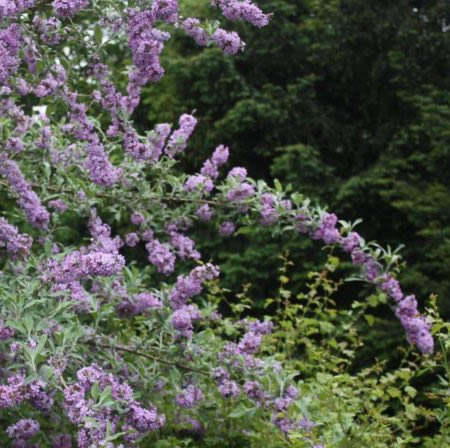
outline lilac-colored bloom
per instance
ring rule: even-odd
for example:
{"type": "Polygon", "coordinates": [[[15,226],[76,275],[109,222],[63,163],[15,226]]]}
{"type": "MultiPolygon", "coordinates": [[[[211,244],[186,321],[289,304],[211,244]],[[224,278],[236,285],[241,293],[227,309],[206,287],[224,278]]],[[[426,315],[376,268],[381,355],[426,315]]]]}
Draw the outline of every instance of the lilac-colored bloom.
{"type": "Polygon", "coordinates": [[[336,214],[324,213],[322,220],[318,227],[315,231],[312,236],[313,239],[322,239],[325,244],[334,244],[340,240],[340,234],[338,229],[336,229],[337,219],[336,214]]]}
{"type": "Polygon", "coordinates": [[[145,222],[145,219],[143,215],[139,212],[134,212],[131,216],[131,222],[135,225],[137,226],[145,222]]]}
{"type": "Polygon", "coordinates": [[[262,338],[260,334],[252,332],[247,332],[239,343],[238,348],[239,352],[245,354],[252,354],[256,353],[259,349],[261,344],[262,338]]]}
{"type": "Polygon", "coordinates": [[[133,232],[132,232],[125,235],[125,244],[130,247],[135,247],[139,241],[139,237],[137,233],[133,232]]]}
{"type": "Polygon", "coordinates": [[[243,387],[244,391],[247,395],[250,398],[257,402],[262,402],[265,398],[265,394],[262,387],[260,383],[256,381],[247,381],[244,385],[243,387]]]}
{"type": "MultiPolygon", "coordinates": [[[[303,430],[308,432],[312,430],[317,424],[310,420],[304,417],[298,421],[298,427],[303,430]]],[[[319,445],[314,445],[315,447],[319,447],[319,445]]]]}
{"type": "MultiPolygon", "coordinates": [[[[21,38],[22,30],[18,24],[12,24],[0,31],[0,86],[8,81],[9,77],[13,75],[17,71],[20,62],[18,56],[22,42],[21,38]]],[[[0,5],[0,17],[1,19],[2,9],[0,5]]]]}
{"type": "Polygon", "coordinates": [[[198,388],[193,385],[189,385],[178,394],[175,399],[176,404],[181,407],[187,409],[195,407],[199,401],[201,401],[205,399],[203,392],[198,388]]]}
{"type": "Polygon", "coordinates": [[[245,168],[241,167],[235,167],[231,169],[227,176],[228,179],[232,178],[236,178],[242,180],[244,180],[247,176],[247,171],[245,168]]]}
{"type": "Polygon", "coordinates": [[[55,199],[57,200],[53,200],[49,201],[48,206],[51,208],[55,209],[57,212],[62,213],[68,209],[68,207],[66,203],[60,199],[55,199]]]}
{"type": "Polygon", "coordinates": [[[31,383],[27,385],[26,397],[34,408],[44,412],[48,412],[52,407],[54,403],[53,397],[47,390],[47,385],[43,380],[38,380],[31,383]]]}
{"type": "Polygon", "coordinates": [[[262,335],[269,334],[273,331],[273,324],[272,322],[267,320],[262,322],[258,320],[246,324],[249,331],[262,335]]]}
{"type": "Polygon", "coordinates": [[[228,192],[226,196],[227,200],[239,202],[244,200],[254,195],[255,193],[254,187],[250,184],[246,182],[243,182],[237,186],[233,188],[228,192]]]}
{"type": "Polygon", "coordinates": [[[203,221],[210,221],[214,214],[214,212],[210,207],[208,204],[204,204],[197,209],[196,214],[199,219],[203,221]]]}
{"type": "Polygon", "coordinates": [[[385,277],[384,275],[383,281],[380,286],[381,290],[385,292],[397,302],[401,301],[403,297],[403,294],[401,290],[399,282],[394,278],[390,275],[386,275],[385,277]]]}
{"type": "Polygon", "coordinates": [[[18,153],[24,150],[24,144],[23,142],[20,138],[16,137],[9,137],[6,143],[6,149],[11,152],[14,153],[18,153]]]}
{"type": "Polygon", "coordinates": [[[234,224],[230,221],[226,221],[222,223],[219,228],[219,233],[223,236],[229,236],[233,234],[234,233],[236,228],[234,224]]]}
{"type": "Polygon", "coordinates": [[[181,336],[189,338],[192,336],[192,328],[193,330],[191,314],[185,306],[176,310],[172,315],[171,320],[173,328],[178,332],[181,336]]]}
{"type": "Polygon", "coordinates": [[[83,254],[78,251],[74,251],[66,256],[60,263],[52,261],[49,262],[46,274],[44,276],[44,280],[53,280],[62,283],[68,283],[82,279],[91,276],[110,276],[121,271],[125,264],[125,260],[121,255],[112,253],[94,252],[83,254]]]}
{"type": "Polygon", "coordinates": [[[166,140],[169,135],[171,131],[171,126],[167,123],[163,123],[156,125],[155,130],[149,134],[148,138],[148,142],[150,146],[151,150],[151,157],[154,162],[158,161],[162,154],[163,150],[166,140]]]}
{"type": "Polygon", "coordinates": [[[222,396],[226,398],[231,398],[229,397],[235,398],[239,395],[240,391],[239,387],[236,382],[235,382],[231,380],[223,380],[218,387],[219,392],[222,396]]]}
{"type": "Polygon", "coordinates": [[[153,16],[155,20],[162,20],[166,22],[172,22],[176,21],[178,9],[178,0],[153,0],[152,9],[151,9],[153,16]]]}
{"type": "Polygon", "coordinates": [[[192,37],[197,44],[201,46],[205,46],[209,43],[209,38],[208,34],[200,25],[200,21],[195,18],[187,18],[181,23],[181,27],[188,36],[192,37]]]}
{"type": "Polygon", "coordinates": [[[131,405],[127,417],[129,424],[135,429],[141,433],[145,433],[161,429],[164,425],[166,420],[164,414],[158,414],[156,408],[146,409],[140,406],[136,403],[131,405]]]}
{"type": "Polygon", "coordinates": [[[141,237],[143,241],[149,242],[153,240],[154,238],[154,234],[152,230],[151,229],[147,229],[141,233],[141,237]]]}
{"type": "Polygon", "coordinates": [[[248,22],[257,27],[265,27],[269,22],[271,14],[264,14],[258,6],[249,0],[213,0],[212,4],[219,6],[224,16],[230,20],[243,20],[248,22]]]}
{"type": "Polygon", "coordinates": [[[234,31],[230,32],[220,28],[218,28],[212,37],[213,42],[226,54],[233,55],[240,51],[243,51],[245,44],[240,38],[238,34],[234,31]]]}
{"type": "Polygon", "coordinates": [[[224,368],[223,367],[219,367],[214,369],[212,375],[213,377],[216,381],[219,384],[226,380],[228,380],[230,379],[230,375],[228,371],[224,368]]]}
{"type": "Polygon", "coordinates": [[[40,425],[36,420],[30,419],[21,419],[15,424],[8,427],[6,431],[9,437],[16,439],[26,439],[30,438],[34,436],[38,433],[40,429],[40,425]]]}
{"type": "Polygon", "coordinates": [[[202,174],[193,175],[188,178],[183,187],[184,190],[189,192],[198,191],[207,193],[211,192],[214,187],[214,185],[210,177],[206,176],[202,174]]]}
{"type": "Polygon", "coordinates": [[[183,114],[179,120],[179,128],[172,133],[166,146],[165,152],[169,157],[173,158],[177,153],[181,152],[185,149],[187,142],[195,127],[197,123],[197,119],[193,116],[188,114],[183,114]]]}
{"type": "Polygon", "coordinates": [[[219,167],[227,162],[229,155],[229,148],[223,145],[219,145],[215,150],[211,158],[212,162],[218,167],[219,167]]]}
{"type": "Polygon", "coordinates": [[[193,240],[186,236],[176,232],[172,232],[170,243],[175,250],[178,256],[182,259],[190,258],[195,259],[200,259],[200,254],[195,248],[195,243],[193,240]]]}
{"type": "Polygon", "coordinates": [[[361,243],[361,238],[359,234],[355,232],[350,232],[346,237],[342,239],[342,248],[347,252],[352,252],[355,248],[359,248],[361,243]]]}
{"type": "Polygon", "coordinates": [[[30,184],[26,181],[16,162],[8,159],[5,153],[0,153],[0,174],[6,177],[11,187],[19,197],[19,205],[24,212],[28,220],[34,227],[42,229],[46,228],[50,219],[50,215],[44,206],[43,207],[38,196],[34,192],[31,188],[30,184]]]}
{"type": "Polygon", "coordinates": [[[150,293],[141,293],[134,296],[130,299],[126,298],[120,302],[116,309],[122,315],[131,317],[132,316],[143,313],[149,310],[153,310],[162,308],[162,303],[157,297],[150,293]]]}
{"type": "Polygon", "coordinates": [[[4,325],[2,321],[0,321],[0,341],[4,341],[14,336],[15,332],[16,331],[12,328],[4,325]]]}
{"type": "Polygon", "coordinates": [[[175,265],[175,256],[170,250],[169,245],[161,243],[155,239],[145,245],[149,255],[148,259],[152,264],[156,266],[158,272],[168,275],[173,272],[175,265]]]}
{"type": "Polygon", "coordinates": [[[406,332],[407,338],[410,343],[416,344],[423,353],[429,354],[433,352],[434,348],[434,342],[430,330],[431,326],[425,317],[419,315],[417,308],[417,302],[414,296],[411,295],[406,297],[398,303],[395,312],[406,332]]]}
{"type": "Polygon", "coordinates": [[[68,17],[72,17],[78,13],[82,9],[87,8],[89,4],[89,0],[54,0],[52,4],[53,7],[57,16],[64,18],[68,17]]]}
{"type": "Polygon", "coordinates": [[[15,226],[9,224],[6,219],[0,217],[0,248],[5,246],[7,251],[13,259],[18,258],[23,258],[27,257],[30,251],[32,243],[32,238],[25,234],[20,234],[15,226]]]}

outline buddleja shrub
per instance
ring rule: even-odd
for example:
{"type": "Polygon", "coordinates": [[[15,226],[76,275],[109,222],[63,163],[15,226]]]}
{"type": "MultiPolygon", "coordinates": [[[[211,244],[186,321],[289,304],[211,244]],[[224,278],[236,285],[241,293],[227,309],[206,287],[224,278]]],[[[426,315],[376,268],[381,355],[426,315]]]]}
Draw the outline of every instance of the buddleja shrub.
{"type": "MultiPolygon", "coordinates": [[[[260,349],[275,328],[271,320],[238,319],[234,324],[220,316],[216,296],[206,291],[218,291],[220,267],[202,258],[188,232],[200,220],[217,229],[219,237],[231,237],[241,225],[271,226],[275,232],[289,232],[319,240],[350,255],[361,280],[371,283],[388,297],[389,303],[405,329],[408,341],[426,355],[434,352],[429,320],[419,314],[414,296],[404,296],[395,277],[399,254],[365,241],[349,224],[315,206],[299,194],[288,195],[278,183],[275,189],[248,177],[243,167],[224,170],[230,150],[223,145],[216,148],[198,173],[190,175],[177,171],[177,164],[197,123],[194,115],[182,114],[176,127],[163,122],[143,134],[133,127],[132,115],[139,102],[141,86],[160,80],[165,72],[158,59],[171,32],[185,32],[200,45],[217,45],[228,56],[243,50],[245,45],[236,32],[223,30],[218,21],[204,22],[181,10],[176,0],[131,1],[107,0],[4,0],[0,2],[0,180],[5,204],[0,221],[0,244],[2,259],[0,336],[2,352],[0,395],[2,445],[18,447],[86,447],[176,446],[202,442],[211,446],[284,446],[319,447],[335,442],[310,419],[308,405],[315,409],[315,387],[309,387],[309,401],[295,387],[295,363],[284,368],[275,352],[260,349]],[[111,223],[129,221],[127,234],[113,234],[111,223]],[[148,263],[142,267],[136,254],[145,249],[148,263]],[[74,234],[71,223],[83,223],[84,229],[74,234]],[[111,49],[127,56],[115,59],[111,49]],[[115,85],[116,76],[126,80],[115,85]]],[[[269,25],[270,16],[248,0],[214,0],[211,5],[229,21],[245,20],[258,27],[269,25]]],[[[317,379],[320,385],[329,381],[330,375],[317,379]]]]}

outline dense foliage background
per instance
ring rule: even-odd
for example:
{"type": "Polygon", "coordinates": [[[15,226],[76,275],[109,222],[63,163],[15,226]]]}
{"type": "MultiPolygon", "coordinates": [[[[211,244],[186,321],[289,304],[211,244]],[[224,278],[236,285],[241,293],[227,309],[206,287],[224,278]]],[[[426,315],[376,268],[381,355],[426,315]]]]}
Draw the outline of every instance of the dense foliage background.
{"type": "MultiPolygon", "coordinates": [[[[176,36],[164,58],[168,74],[159,85],[148,87],[137,117],[143,127],[162,119],[172,122],[184,110],[195,110],[199,123],[186,163],[196,168],[212,148],[222,141],[231,147],[231,163],[246,166],[252,175],[271,181],[275,178],[327,206],[345,219],[363,218],[359,229],[369,239],[383,237],[383,242],[395,246],[406,244],[402,252],[408,267],[400,277],[406,286],[424,297],[436,292],[442,312],[449,317],[450,273],[449,108],[450,35],[447,31],[450,18],[450,3],[443,1],[286,0],[261,0],[261,7],[275,12],[269,27],[259,29],[243,24],[235,26],[252,45],[234,58],[226,57],[216,48],[200,49],[181,33],[176,36]]],[[[229,243],[203,241],[204,245],[221,253],[228,284],[236,286],[251,277],[256,298],[273,291],[274,278],[266,273],[274,270],[279,245],[290,250],[298,265],[316,268],[323,258],[310,242],[294,242],[288,238],[275,240],[272,245],[260,244],[265,238],[258,230],[229,243]],[[239,254],[224,249],[231,244],[239,254]]],[[[184,2],[208,15],[209,0],[184,2]]],[[[294,278],[298,287],[304,279],[299,272],[294,278]]]]}

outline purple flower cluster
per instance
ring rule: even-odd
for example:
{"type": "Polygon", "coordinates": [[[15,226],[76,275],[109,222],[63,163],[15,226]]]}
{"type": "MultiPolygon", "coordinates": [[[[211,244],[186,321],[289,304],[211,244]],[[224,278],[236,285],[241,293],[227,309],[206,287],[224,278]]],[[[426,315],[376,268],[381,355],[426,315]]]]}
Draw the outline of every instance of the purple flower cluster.
{"type": "Polygon", "coordinates": [[[53,397],[47,391],[47,384],[41,380],[37,380],[27,385],[27,389],[25,397],[30,403],[33,407],[43,412],[47,412],[53,407],[54,401],[53,397]]]}
{"type": "Polygon", "coordinates": [[[25,9],[33,7],[35,3],[35,0],[7,0],[0,2],[0,20],[9,18],[13,18],[24,11],[25,9]]]}
{"type": "Polygon", "coordinates": [[[30,419],[21,419],[15,424],[8,427],[6,431],[9,437],[17,440],[21,440],[28,439],[34,437],[38,433],[40,429],[40,425],[36,420],[30,419]]]}
{"type": "Polygon", "coordinates": [[[115,432],[119,430],[120,416],[115,413],[110,405],[100,407],[95,405],[92,399],[87,399],[86,395],[96,383],[102,392],[108,387],[110,391],[112,400],[122,408],[123,422],[121,431],[130,433],[125,436],[130,438],[143,436],[150,431],[159,429],[165,424],[165,416],[158,414],[155,408],[146,409],[133,399],[133,392],[130,386],[125,382],[120,381],[116,376],[106,373],[100,366],[92,365],[77,371],[78,382],[68,386],[64,391],[64,407],[69,420],[79,427],[78,438],[78,447],[87,448],[91,446],[96,446],[105,439],[108,425],[115,432]],[[93,419],[97,423],[94,425],[90,424],[93,419]]]}
{"type": "Polygon", "coordinates": [[[22,152],[24,148],[24,144],[22,140],[20,138],[16,137],[9,137],[6,143],[6,150],[12,153],[17,153],[22,152]]]}
{"type": "Polygon", "coordinates": [[[203,221],[207,221],[211,220],[214,214],[214,210],[208,205],[210,204],[204,204],[198,208],[196,212],[196,216],[201,220],[203,221]]]}
{"type": "Polygon", "coordinates": [[[312,235],[312,238],[317,240],[320,239],[326,244],[333,244],[339,242],[341,238],[339,231],[336,227],[337,221],[337,217],[335,214],[325,213],[324,214],[321,221],[318,227],[312,235]]]}
{"type": "Polygon", "coordinates": [[[236,228],[235,224],[233,222],[229,221],[224,221],[219,227],[219,234],[226,237],[231,235],[235,232],[236,228]]]}
{"type": "Polygon", "coordinates": [[[262,385],[257,381],[248,381],[244,383],[243,389],[247,396],[255,402],[259,404],[264,402],[266,400],[267,396],[267,395],[264,391],[262,385]]]}
{"type": "Polygon", "coordinates": [[[173,327],[177,332],[177,336],[185,338],[191,338],[193,333],[193,321],[200,319],[200,315],[196,306],[194,305],[187,305],[179,308],[174,311],[171,316],[171,322],[173,327]]]}
{"type": "Polygon", "coordinates": [[[77,94],[66,91],[63,98],[70,110],[69,116],[70,124],[65,129],[71,132],[78,140],[86,141],[87,159],[85,166],[89,172],[91,180],[95,183],[104,187],[108,187],[117,182],[121,174],[121,170],[110,163],[106,151],[97,134],[93,123],[87,116],[87,105],[77,102],[77,94]]]}
{"type": "Polygon", "coordinates": [[[258,27],[265,27],[269,22],[270,18],[270,14],[264,14],[258,6],[248,0],[213,0],[212,3],[220,8],[225,17],[230,20],[244,20],[258,27]]]}
{"type": "Polygon", "coordinates": [[[40,380],[25,384],[25,378],[19,374],[8,378],[6,385],[0,385],[0,408],[10,408],[19,405],[26,400],[35,408],[44,412],[48,412],[52,408],[54,401],[51,395],[46,391],[47,387],[47,384],[40,380]]]}
{"type": "Polygon", "coordinates": [[[124,146],[125,150],[131,157],[137,161],[142,162],[148,160],[152,157],[152,147],[148,144],[141,142],[136,132],[133,128],[129,127],[125,132],[124,141],[124,146]]]}
{"type": "Polygon", "coordinates": [[[67,75],[65,70],[62,65],[57,65],[54,70],[55,70],[55,74],[49,72],[44,79],[33,89],[33,93],[39,98],[55,95],[57,91],[60,87],[64,86],[67,80],[67,75]]]}
{"type": "Polygon", "coordinates": [[[149,241],[145,246],[148,253],[148,259],[157,269],[161,273],[165,275],[172,273],[175,267],[175,255],[171,252],[169,244],[160,243],[157,239],[152,239],[154,240],[149,241]]]}
{"type": "Polygon", "coordinates": [[[429,354],[433,353],[434,343],[430,330],[430,326],[425,317],[419,315],[417,308],[417,302],[414,295],[411,295],[404,298],[397,303],[395,310],[396,315],[405,329],[407,336],[409,342],[417,345],[420,350],[424,353],[429,354]]]}
{"type": "Polygon", "coordinates": [[[24,381],[24,377],[19,375],[8,377],[6,385],[0,384],[0,408],[10,408],[16,406],[20,404],[25,400],[26,388],[24,381]]]}
{"type": "Polygon", "coordinates": [[[132,232],[125,235],[125,244],[130,247],[135,247],[139,241],[139,237],[137,233],[133,232],[132,232]]]}
{"type": "Polygon", "coordinates": [[[240,51],[244,51],[245,44],[240,38],[238,34],[234,31],[230,32],[220,28],[219,28],[213,33],[212,40],[225,54],[234,55],[240,51]]]}
{"type": "Polygon", "coordinates": [[[72,17],[78,13],[81,10],[85,8],[89,5],[89,0],[55,0],[51,3],[54,9],[57,16],[64,18],[68,17],[72,17]]]}
{"type": "Polygon", "coordinates": [[[175,401],[177,405],[183,408],[188,409],[195,407],[199,402],[205,399],[203,392],[197,387],[191,384],[184,389],[176,396],[175,401]]]}
{"type": "Polygon", "coordinates": [[[169,23],[176,22],[177,18],[178,6],[178,0],[153,0],[152,8],[151,10],[154,21],[159,20],[169,23]]]}
{"type": "Polygon", "coordinates": [[[276,209],[276,199],[274,195],[269,193],[266,193],[261,196],[260,201],[262,206],[261,213],[261,224],[265,226],[269,226],[273,224],[278,220],[280,216],[276,209]]]}
{"type": "MultiPolygon", "coordinates": [[[[11,75],[13,75],[17,70],[19,66],[19,60],[18,55],[21,45],[21,36],[22,30],[20,26],[16,24],[12,24],[0,31],[0,87],[7,82],[11,75]]],[[[6,8],[0,5],[0,19],[6,8]]],[[[12,6],[16,4],[13,2],[9,2],[12,6]]]]}
{"type": "Polygon", "coordinates": [[[6,153],[0,153],[0,174],[6,177],[12,189],[19,197],[18,203],[24,212],[29,222],[35,227],[41,229],[45,229],[49,223],[50,215],[46,208],[42,205],[38,196],[31,188],[30,184],[25,179],[16,162],[8,159],[6,153]]]}
{"type": "Polygon", "coordinates": [[[37,15],[33,19],[33,25],[38,33],[40,38],[42,42],[48,45],[54,45],[58,44],[61,39],[61,35],[60,31],[61,27],[61,21],[55,17],[51,17],[47,19],[44,19],[37,15]]]}
{"type": "Polygon", "coordinates": [[[146,221],[143,215],[139,212],[133,212],[133,213],[131,216],[131,221],[134,225],[138,226],[146,221]]]}
{"type": "Polygon", "coordinates": [[[200,21],[195,18],[187,18],[181,23],[181,27],[188,36],[192,37],[197,44],[201,46],[207,46],[210,39],[208,34],[200,25],[200,21]]]}
{"type": "Polygon", "coordinates": [[[4,341],[14,336],[15,332],[16,331],[12,328],[4,325],[3,321],[0,320],[0,341],[4,341]]]}
{"type": "Polygon", "coordinates": [[[210,193],[214,189],[214,185],[210,177],[199,174],[195,174],[197,175],[192,175],[188,178],[183,187],[184,191],[189,192],[199,191],[200,192],[210,193]]]}
{"type": "Polygon", "coordinates": [[[150,293],[139,293],[141,294],[134,295],[131,299],[127,298],[121,301],[116,308],[119,314],[130,317],[139,314],[141,314],[149,310],[162,309],[162,302],[157,297],[150,293]]]}
{"type": "Polygon", "coordinates": [[[133,62],[137,69],[133,74],[133,82],[139,85],[144,85],[149,81],[156,81],[160,80],[164,73],[164,69],[161,67],[159,58],[164,45],[160,35],[153,27],[153,22],[155,21],[155,17],[152,11],[139,11],[136,9],[128,9],[128,45],[131,51],[133,62]]]}
{"type": "Polygon", "coordinates": [[[184,306],[189,299],[199,294],[202,290],[202,286],[205,281],[210,281],[219,276],[219,268],[209,263],[202,266],[197,267],[192,270],[188,276],[184,276],[182,275],[178,276],[176,283],[169,295],[171,307],[176,310],[184,306]]]}
{"type": "Polygon", "coordinates": [[[259,368],[261,365],[261,361],[253,356],[259,351],[262,341],[262,335],[269,334],[272,330],[272,324],[258,321],[250,323],[246,320],[239,322],[247,328],[247,331],[238,343],[230,342],[226,343],[223,349],[219,354],[219,360],[230,364],[235,367],[249,369],[259,368]]]}
{"type": "Polygon", "coordinates": [[[224,380],[218,384],[218,390],[221,395],[226,398],[236,398],[240,393],[240,389],[238,384],[234,381],[225,379],[226,380],[224,380]]]}
{"type": "Polygon", "coordinates": [[[298,397],[298,392],[296,388],[292,386],[288,386],[284,391],[284,393],[273,401],[274,412],[272,417],[272,421],[280,430],[286,434],[290,431],[296,429],[302,428],[302,425],[304,425],[304,419],[296,421],[288,417],[287,413],[289,408],[294,401],[298,397]]]}
{"type": "Polygon", "coordinates": [[[162,123],[156,125],[155,129],[148,135],[148,142],[151,148],[151,157],[154,162],[158,161],[162,154],[167,138],[170,134],[171,130],[171,126],[167,123],[162,123]]]}
{"type": "Polygon", "coordinates": [[[219,145],[215,150],[211,158],[205,161],[199,174],[210,177],[212,179],[216,179],[219,173],[218,171],[219,167],[227,162],[229,155],[229,148],[223,145],[219,145]]]}
{"type": "Polygon", "coordinates": [[[55,199],[57,200],[53,200],[49,201],[48,206],[51,208],[55,209],[56,212],[61,213],[62,213],[68,209],[68,207],[66,203],[60,199],[55,199]]]}
{"type": "Polygon", "coordinates": [[[247,172],[245,168],[235,167],[228,173],[227,177],[232,183],[232,188],[227,192],[226,197],[227,200],[233,202],[241,202],[247,199],[255,194],[254,186],[244,180],[247,178],[247,172]]]}
{"type": "Polygon", "coordinates": [[[200,259],[201,255],[195,248],[195,242],[190,238],[184,235],[177,232],[171,232],[171,236],[170,243],[175,250],[178,256],[182,259],[190,258],[196,260],[200,259]]]}
{"type": "Polygon", "coordinates": [[[197,123],[197,119],[192,115],[187,114],[183,114],[179,119],[179,128],[172,133],[166,146],[165,152],[168,157],[173,158],[177,153],[181,152],[186,148],[187,142],[195,127],[197,123]]]}
{"type": "Polygon", "coordinates": [[[48,261],[47,269],[43,277],[44,281],[53,281],[62,284],[66,284],[84,279],[90,276],[111,276],[121,271],[125,264],[125,260],[121,255],[101,252],[90,252],[85,254],[78,251],[74,251],[66,256],[60,263],[52,260],[48,261]]]}
{"type": "Polygon", "coordinates": [[[158,414],[156,408],[152,408],[148,409],[142,407],[135,401],[130,407],[127,418],[128,418],[128,427],[137,431],[142,435],[151,431],[155,431],[160,429],[164,426],[166,419],[163,414],[158,414]]]}
{"type": "Polygon", "coordinates": [[[0,217],[0,248],[5,246],[7,251],[13,259],[19,258],[23,258],[27,257],[30,251],[32,243],[32,238],[25,234],[20,234],[17,228],[9,223],[5,218],[0,217]]]}
{"type": "Polygon", "coordinates": [[[244,180],[247,176],[247,171],[245,168],[241,167],[233,167],[229,172],[227,176],[228,179],[236,178],[237,179],[244,180]]]}

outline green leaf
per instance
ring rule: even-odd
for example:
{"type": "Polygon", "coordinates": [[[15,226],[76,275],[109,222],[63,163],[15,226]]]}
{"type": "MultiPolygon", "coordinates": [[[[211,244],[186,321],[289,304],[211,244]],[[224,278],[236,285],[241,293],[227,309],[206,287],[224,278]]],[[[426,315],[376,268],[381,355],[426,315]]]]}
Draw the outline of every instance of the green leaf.
{"type": "Polygon", "coordinates": [[[369,314],[365,314],[364,317],[370,327],[372,327],[375,322],[375,318],[374,316],[369,314]]]}

